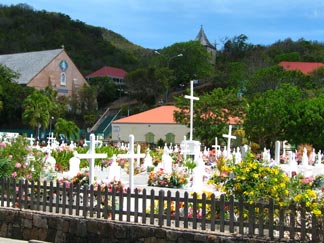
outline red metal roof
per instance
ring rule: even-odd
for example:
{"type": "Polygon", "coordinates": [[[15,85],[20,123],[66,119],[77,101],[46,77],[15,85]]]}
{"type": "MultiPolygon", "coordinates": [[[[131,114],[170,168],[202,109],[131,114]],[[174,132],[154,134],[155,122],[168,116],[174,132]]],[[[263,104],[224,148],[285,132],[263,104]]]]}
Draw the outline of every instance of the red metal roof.
{"type": "Polygon", "coordinates": [[[321,67],[324,67],[324,65],[323,63],[315,62],[293,62],[283,61],[278,64],[281,66],[287,71],[294,70],[298,70],[305,74],[308,74],[312,72],[321,67]]]}
{"type": "MultiPolygon", "coordinates": [[[[165,124],[178,124],[175,120],[173,115],[175,110],[180,111],[180,109],[175,106],[162,106],[146,111],[127,117],[116,120],[112,122],[115,123],[146,123],[165,124]]],[[[230,117],[228,123],[231,124],[238,124],[242,122],[239,118],[235,117],[230,117]]]]}
{"type": "Polygon", "coordinates": [[[108,76],[108,77],[124,79],[127,74],[127,73],[125,70],[118,68],[106,66],[104,66],[98,70],[86,76],[86,78],[97,77],[101,77],[108,76]]]}

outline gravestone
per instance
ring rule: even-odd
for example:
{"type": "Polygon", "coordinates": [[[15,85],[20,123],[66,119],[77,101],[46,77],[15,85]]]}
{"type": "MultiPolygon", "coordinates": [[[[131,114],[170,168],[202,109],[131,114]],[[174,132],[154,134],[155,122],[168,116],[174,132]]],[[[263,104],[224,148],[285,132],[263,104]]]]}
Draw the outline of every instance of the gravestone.
{"type": "Polygon", "coordinates": [[[112,163],[109,167],[109,169],[108,178],[109,182],[114,181],[119,181],[121,178],[121,167],[117,164],[116,159],[117,161],[117,156],[114,154],[112,158],[112,163]]]}
{"type": "Polygon", "coordinates": [[[80,170],[80,159],[78,157],[78,152],[76,151],[73,152],[73,156],[74,157],[70,158],[69,163],[69,170],[68,175],[71,177],[73,177],[77,175],[77,174],[80,170]]]}
{"type": "Polygon", "coordinates": [[[200,153],[197,160],[196,165],[196,166],[193,170],[192,188],[201,190],[203,188],[204,184],[205,166],[205,164],[202,158],[202,154],[200,153]]]}
{"type": "Polygon", "coordinates": [[[218,144],[218,139],[219,138],[215,137],[215,145],[214,145],[211,147],[215,149],[215,157],[217,158],[221,156],[220,146],[218,144]]]}
{"type": "Polygon", "coordinates": [[[30,143],[31,148],[34,144],[35,138],[33,138],[33,134],[31,134],[30,137],[25,138],[30,142],[30,143]]]}
{"type": "Polygon", "coordinates": [[[223,137],[227,138],[227,151],[226,156],[227,158],[230,157],[231,149],[231,141],[232,139],[236,139],[236,136],[233,136],[232,133],[232,125],[229,125],[229,130],[228,134],[223,134],[223,137]]]}
{"type": "Polygon", "coordinates": [[[275,144],[275,165],[279,165],[280,163],[280,141],[276,141],[275,144]]]}
{"type": "Polygon", "coordinates": [[[153,160],[151,154],[150,156],[150,152],[149,147],[146,152],[146,155],[144,159],[144,165],[143,163],[144,169],[145,167],[148,171],[153,165],[153,160]]]}
{"type": "Polygon", "coordinates": [[[162,158],[162,165],[161,163],[162,168],[165,173],[171,173],[172,171],[172,158],[169,153],[169,150],[167,146],[165,146],[163,151],[162,158]]]}
{"type": "Polygon", "coordinates": [[[129,159],[129,180],[129,187],[132,191],[134,188],[134,159],[139,158],[144,158],[145,156],[145,154],[135,154],[134,151],[134,135],[130,134],[132,135],[129,135],[129,146],[128,153],[126,154],[121,154],[117,155],[118,158],[129,159]]]}
{"type": "Polygon", "coordinates": [[[88,152],[85,154],[79,154],[76,156],[80,159],[87,159],[89,162],[89,183],[90,185],[93,184],[94,180],[94,169],[95,159],[103,158],[107,158],[107,154],[96,154],[95,149],[95,136],[94,134],[90,134],[90,146],[88,152]]]}

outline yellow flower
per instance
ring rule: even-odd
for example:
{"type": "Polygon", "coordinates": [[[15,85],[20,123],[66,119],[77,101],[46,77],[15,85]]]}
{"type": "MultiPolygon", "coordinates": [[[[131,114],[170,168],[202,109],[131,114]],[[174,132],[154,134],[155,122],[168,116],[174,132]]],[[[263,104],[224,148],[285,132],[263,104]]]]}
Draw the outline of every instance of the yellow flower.
{"type": "Polygon", "coordinates": [[[315,216],[320,216],[322,214],[321,210],[317,209],[313,209],[312,212],[315,216]]]}
{"type": "Polygon", "coordinates": [[[296,202],[300,202],[302,198],[302,196],[303,195],[299,194],[295,196],[294,199],[296,202]]]}

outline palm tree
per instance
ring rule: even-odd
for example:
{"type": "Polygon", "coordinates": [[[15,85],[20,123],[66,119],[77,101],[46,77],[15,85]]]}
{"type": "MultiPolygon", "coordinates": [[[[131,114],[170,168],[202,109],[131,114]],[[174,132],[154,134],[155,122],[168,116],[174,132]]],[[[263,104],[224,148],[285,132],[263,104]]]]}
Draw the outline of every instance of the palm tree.
{"type": "Polygon", "coordinates": [[[24,123],[29,124],[34,130],[35,128],[36,137],[39,138],[39,131],[40,127],[47,128],[49,124],[50,111],[51,107],[51,103],[50,99],[39,91],[36,90],[25,99],[23,103],[23,110],[22,119],[24,123]]]}
{"type": "Polygon", "coordinates": [[[65,134],[63,135],[70,140],[73,138],[77,138],[79,134],[79,127],[72,121],[68,121],[62,118],[59,118],[55,124],[55,135],[57,136],[61,134],[65,134]]]}

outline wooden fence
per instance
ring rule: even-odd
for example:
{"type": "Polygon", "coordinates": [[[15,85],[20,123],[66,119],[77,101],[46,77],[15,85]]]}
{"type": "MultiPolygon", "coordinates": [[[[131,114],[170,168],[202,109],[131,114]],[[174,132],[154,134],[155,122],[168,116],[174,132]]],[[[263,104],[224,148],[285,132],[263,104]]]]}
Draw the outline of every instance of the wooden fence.
{"type": "Polygon", "coordinates": [[[156,188],[152,189],[134,190],[113,187],[87,186],[74,185],[33,181],[19,181],[1,178],[0,183],[0,201],[1,207],[12,207],[24,210],[32,210],[78,216],[86,218],[91,217],[120,221],[176,228],[184,228],[204,231],[223,232],[255,237],[263,237],[273,240],[298,240],[304,242],[323,242],[323,217],[318,218],[307,212],[305,208],[285,207],[280,207],[271,199],[266,202],[252,204],[246,203],[242,199],[236,202],[232,196],[227,199],[224,195],[217,197],[213,194],[207,196],[206,194],[199,195],[195,193],[190,194],[186,191],[168,191],[156,188]]]}

